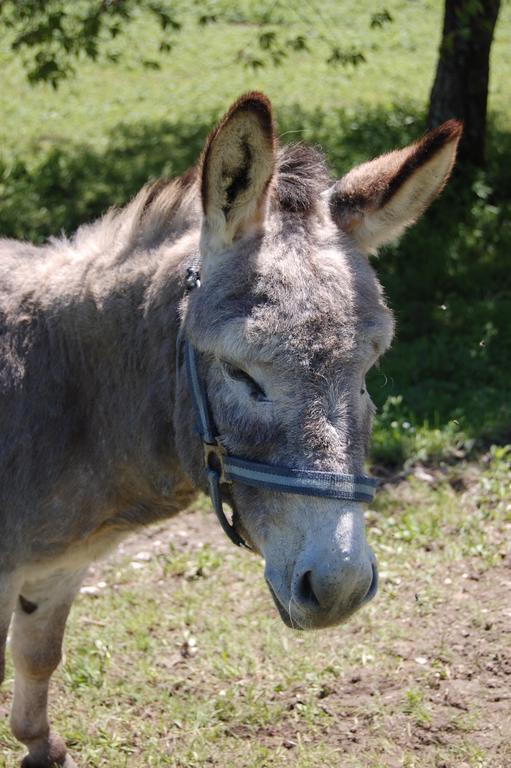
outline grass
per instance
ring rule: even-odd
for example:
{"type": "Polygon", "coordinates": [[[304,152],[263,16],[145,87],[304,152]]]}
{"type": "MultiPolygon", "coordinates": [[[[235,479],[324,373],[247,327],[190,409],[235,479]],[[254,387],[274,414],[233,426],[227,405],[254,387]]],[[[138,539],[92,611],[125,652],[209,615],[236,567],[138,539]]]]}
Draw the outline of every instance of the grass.
{"type": "MultiPolygon", "coordinates": [[[[66,660],[54,681],[53,720],[82,764],[91,768],[186,767],[214,765],[253,768],[267,766],[370,768],[505,768],[511,764],[503,693],[509,677],[508,546],[511,521],[509,476],[511,309],[509,258],[511,243],[511,140],[508,86],[511,76],[511,7],[504,3],[493,50],[487,171],[460,173],[420,225],[374,262],[399,321],[397,342],[368,383],[379,409],[371,456],[384,473],[406,470],[408,482],[386,485],[368,515],[370,538],[379,558],[382,580],[379,598],[345,627],[311,636],[290,634],[275,616],[263,584],[260,562],[232,549],[203,521],[202,547],[187,545],[195,520],[204,521],[203,508],[138,544],[151,550],[149,559],[137,558],[137,549],[93,576],[94,591],[82,595],[71,617],[66,660]],[[479,466],[465,459],[479,454],[479,466]]],[[[70,231],[115,203],[122,204],[150,177],[181,172],[194,161],[214,120],[242,90],[260,87],[273,99],[283,141],[301,139],[321,144],[338,175],[362,160],[421,135],[440,31],[441,2],[386,2],[395,22],[378,31],[369,31],[370,3],[326,2],[288,7],[285,29],[306,30],[312,43],[324,25],[349,45],[363,45],[369,62],[351,70],[328,68],[321,45],[310,55],[291,54],[281,67],[251,72],[234,63],[238,50],[252,47],[254,14],[267,6],[247,1],[238,5],[230,23],[197,30],[188,23],[170,56],[159,58],[160,69],[141,69],[140,57],[153,50],[154,30],[143,17],[118,44],[124,55],[120,64],[87,64],[58,91],[27,85],[19,62],[10,56],[7,36],[1,36],[0,229],[5,235],[41,241],[62,229],[70,231]]],[[[11,768],[20,752],[6,725],[12,672],[0,696],[0,767],[11,768]]]]}
{"type": "MultiPolygon", "coordinates": [[[[438,0],[418,4],[394,0],[386,5],[395,21],[376,31],[368,26],[374,7],[349,0],[292,6],[246,1],[235,8],[225,1],[212,4],[232,22],[196,28],[182,9],[185,24],[170,55],[156,54],[157,29],[142,15],[116,43],[121,63],[82,64],[77,75],[56,92],[44,85],[33,88],[27,84],[20,61],[10,55],[8,34],[0,42],[0,60],[5,81],[0,98],[3,119],[0,128],[0,229],[5,235],[39,241],[62,230],[70,231],[133,195],[148,178],[179,173],[195,161],[213,121],[242,90],[262,88],[273,100],[282,140],[307,140],[323,146],[333,170],[340,175],[356,163],[421,135],[440,32],[442,5],[438,0]],[[282,66],[250,71],[235,61],[239,52],[253,49],[254,25],[270,4],[288,33],[305,33],[312,53],[289,52],[282,66]],[[328,32],[328,37],[364,50],[368,62],[355,68],[338,68],[325,64],[328,49],[320,38],[328,32]],[[159,68],[141,68],[140,61],[148,56],[159,68]]],[[[385,249],[375,264],[397,317],[398,337],[393,349],[368,384],[381,413],[376,425],[372,454],[373,462],[397,466],[406,461],[436,462],[509,440],[511,408],[508,390],[511,354],[511,281],[507,259],[511,242],[511,156],[510,109],[506,88],[511,76],[511,8],[504,3],[492,52],[492,73],[489,98],[489,163],[486,172],[467,171],[455,177],[441,199],[398,245],[385,249]]]]}
{"type": "MultiPolygon", "coordinates": [[[[395,19],[381,30],[369,28],[374,4],[345,0],[341,3],[312,0],[302,8],[274,0],[248,0],[235,4],[221,0],[213,3],[232,23],[199,27],[187,20],[186,3],[181,3],[185,31],[176,37],[171,54],[157,54],[158,29],[143,16],[114,44],[121,57],[119,66],[103,61],[99,64],[83,63],[76,78],[64,83],[56,94],[49,86],[31,87],[25,80],[20,60],[11,58],[8,35],[2,36],[4,87],[0,99],[3,117],[0,135],[4,148],[47,146],[58,141],[80,141],[105,147],[109,133],[121,123],[157,122],[188,116],[203,121],[205,116],[224,111],[227,103],[244,90],[257,88],[266,91],[279,110],[296,104],[313,112],[343,108],[349,109],[355,124],[358,115],[375,106],[391,113],[393,107],[411,99],[422,110],[428,97],[440,37],[443,8],[441,0],[427,0],[418,5],[400,0],[390,0],[385,6],[395,19]],[[257,30],[253,24],[264,16],[267,9],[271,9],[283,34],[305,33],[311,54],[290,52],[282,66],[248,70],[237,62],[238,52],[252,47],[257,30]],[[368,63],[355,68],[332,67],[325,62],[329,50],[319,38],[323,35],[346,47],[361,47],[368,63]],[[143,69],[140,60],[150,58],[161,68],[143,69]],[[23,124],[22,135],[13,126],[23,124]]],[[[511,66],[510,55],[509,8],[504,7],[496,34],[490,92],[490,109],[504,116],[509,108],[507,84],[511,66]]],[[[374,136],[366,147],[359,146],[360,158],[374,146],[374,136]]],[[[294,129],[301,133],[302,125],[295,124],[294,129]]]]}
{"type": "MultiPolygon", "coordinates": [[[[26,83],[19,60],[13,61],[8,51],[8,37],[3,37],[4,75],[10,84],[0,97],[3,115],[2,140],[6,146],[19,148],[20,137],[8,127],[23,121],[25,128],[20,142],[30,147],[31,143],[81,140],[105,147],[107,135],[121,123],[158,122],[188,116],[203,121],[205,116],[225,110],[226,104],[244,90],[258,88],[267,92],[278,108],[297,103],[312,110],[354,105],[353,93],[364,105],[388,107],[400,101],[403,90],[409,93],[410,56],[418,52],[425,66],[416,69],[414,87],[418,99],[426,100],[436,52],[430,41],[440,39],[441,3],[429,2],[418,9],[400,0],[394,0],[388,6],[397,21],[382,32],[369,30],[372,7],[368,4],[362,11],[355,0],[345,0],[341,5],[331,2],[319,4],[331,27],[343,30],[334,36],[343,44],[363,47],[368,57],[368,65],[354,70],[331,67],[325,63],[327,51],[316,38],[325,31],[323,19],[310,10],[298,10],[289,5],[283,14],[273,0],[241,3],[231,15],[233,24],[196,28],[189,21],[170,55],[158,56],[154,52],[157,29],[143,17],[119,40],[118,47],[122,55],[121,65],[83,64],[76,79],[64,84],[57,94],[43,86],[35,90],[26,83]],[[252,46],[255,34],[253,23],[264,14],[264,9],[277,6],[277,15],[288,30],[305,31],[314,52],[311,56],[290,52],[284,66],[251,71],[236,62],[238,52],[252,46]],[[140,62],[148,51],[161,69],[141,69],[140,62]]],[[[496,97],[504,102],[505,88],[495,87],[496,97]]],[[[225,7],[233,3],[216,3],[225,7]]]]}
{"type": "MultiPolygon", "coordinates": [[[[54,679],[52,709],[55,726],[63,733],[80,764],[91,768],[155,766],[187,768],[212,765],[251,768],[270,766],[392,768],[396,765],[503,768],[508,765],[507,711],[498,704],[508,693],[508,645],[511,628],[505,567],[511,526],[509,453],[499,449],[486,456],[482,465],[466,465],[385,489],[368,515],[369,537],[381,564],[381,589],[377,599],[341,629],[296,635],[280,624],[263,582],[260,561],[230,546],[201,501],[193,514],[178,517],[146,538],[134,539],[123,556],[92,573],[92,590],[81,595],[72,612],[64,662],[54,679]]],[[[8,731],[6,718],[0,718],[0,767],[10,768],[20,750],[8,731]]],[[[12,681],[10,668],[0,707],[8,705],[12,681]]]]}

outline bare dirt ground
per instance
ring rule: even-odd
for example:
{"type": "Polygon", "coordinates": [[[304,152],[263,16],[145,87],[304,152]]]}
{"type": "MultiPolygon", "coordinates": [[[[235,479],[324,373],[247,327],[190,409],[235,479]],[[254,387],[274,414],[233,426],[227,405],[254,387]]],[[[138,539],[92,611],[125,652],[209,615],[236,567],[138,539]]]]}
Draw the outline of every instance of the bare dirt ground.
{"type": "MultiPolygon", "coordinates": [[[[346,765],[401,767],[407,765],[431,765],[437,768],[468,768],[472,766],[511,768],[511,564],[509,555],[501,551],[501,564],[489,568],[478,558],[462,559],[438,565],[434,575],[417,571],[416,578],[399,579],[397,584],[382,584],[383,597],[390,591],[401,609],[388,615],[393,631],[377,640],[379,651],[390,661],[380,670],[375,664],[355,667],[337,677],[332,685],[326,685],[316,693],[328,717],[320,738],[346,756],[346,765]],[[367,761],[368,744],[372,738],[382,751],[381,762],[367,761]],[[435,596],[424,603],[421,592],[434,578],[435,596]],[[418,762],[403,762],[404,753],[417,755],[418,762]],[[473,759],[466,761],[467,738],[472,746],[473,759]]],[[[131,537],[121,547],[120,554],[142,562],[163,552],[169,544],[191,552],[205,542],[223,551],[231,548],[212,515],[187,513],[179,516],[162,527],[131,537]]],[[[293,765],[291,755],[298,742],[307,744],[307,725],[297,717],[259,728],[255,735],[258,741],[276,749],[283,746],[289,750],[290,760],[267,765],[293,765]]],[[[305,688],[294,684],[291,689],[272,694],[285,699],[290,713],[306,696],[305,688]]],[[[103,579],[108,563],[93,567],[86,588],[93,590],[103,579]]],[[[254,731],[241,723],[230,727],[230,735],[239,740],[254,738],[254,731]]],[[[381,609],[385,611],[387,602],[383,599],[381,609]]],[[[378,609],[378,595],[374,604],[378,609]]]]}

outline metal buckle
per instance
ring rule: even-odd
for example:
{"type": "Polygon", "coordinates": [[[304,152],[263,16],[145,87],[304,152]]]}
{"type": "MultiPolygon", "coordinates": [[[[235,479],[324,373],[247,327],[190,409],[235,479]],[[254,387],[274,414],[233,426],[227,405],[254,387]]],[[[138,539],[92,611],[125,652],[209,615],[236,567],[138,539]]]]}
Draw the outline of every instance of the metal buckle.
{"type": "Polygon", "coordinates": [[[226,478],[225,473],[224,461],[223,458],[226,454],[225,449],[218,442],[214,444],[208,443],[204,443],[204,460],[206,469],[211,469],[219,473],[219,478],[218,482],[227,484],[233,482],[226,478]],[[219,469],[211,465],[210,460],[213,455],[219,464],[219,469]]]}

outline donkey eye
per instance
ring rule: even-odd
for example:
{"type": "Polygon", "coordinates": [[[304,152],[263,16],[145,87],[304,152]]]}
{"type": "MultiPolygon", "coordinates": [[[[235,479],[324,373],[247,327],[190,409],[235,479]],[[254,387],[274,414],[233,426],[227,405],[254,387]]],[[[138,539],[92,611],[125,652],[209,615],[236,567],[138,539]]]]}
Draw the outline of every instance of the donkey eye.
{"type": "Polygon", "coordinates": [[[234,366],[222,360],[222,364],[229,377],[244,384],[248,388],[250,396],[253,400],[260,402],[268,401],[268,397],[263,389],[254,379],[241,369],[234,366]]]}

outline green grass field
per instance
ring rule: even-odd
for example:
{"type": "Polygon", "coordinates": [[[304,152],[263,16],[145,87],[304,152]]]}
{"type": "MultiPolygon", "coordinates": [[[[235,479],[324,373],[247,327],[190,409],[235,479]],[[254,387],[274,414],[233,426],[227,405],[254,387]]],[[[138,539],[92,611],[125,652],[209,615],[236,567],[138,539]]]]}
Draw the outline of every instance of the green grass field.
{"type": "MultiPolygon", "coordinates": [[[[299,766],[310,768],[510,768],[509,740],[511,536],[510,476],[511,406],[509,383],[511,372],[511,5],[504,2],[493,48],[487,171],[458,174],[422,222],[397,245],[384,250],[375,263],[399,322],[396,343],[368,384],[379,409],[371,460],[389,480],[368,515],[370,538],[380,561],[382,587],[375,601],[343,628],[313,635],[293,635],[278,622],[261,578],[261,563],[224,542],[202,499],[198,509],[127,545],[124,554],[94,572],[71,617],[65,662],[55,678],[52,708],[56,724],[82,768],[299,766]]],[[[290,4],[281,20],[286,29],[306,32],[312,54],[291,53],[281,66],[250,72],[235,61],[239,51],[253,49],[254,19],[275,3],[244,0],[231,12],[231,23],[198,28],[188,21],[168,56],[154,54],[156,30],[143,16],[116,44],[123,55],[119,64],[86,64],[55,93],[49,86],[28,86],[20,62],[9,53],[8,36],[0,35],[0,111],[0,233],[40,241],[99,215],[113,203],[122,204],[150,178],[178,173],[194,162],[213,122],[243,90],[260,88],[272,98],[282,141],[306,140],[321,145],[338,175],[354,164],[421,135],[440,33],[442,6],[437,0],[386,2],[395,21],[380,30],[370,30],[371,3],[348,0],[290,4]],[[355,69],[334,69],[325,63],[326,48],[314,39],[324,33],[347,45],[362,46],[368,61],[355,69]],[[161,69],[141,67],[141,58],[156,59],[161,69]]],[[[12,683],[9,677],[0,695],[0,768],[12,768],[21,752],[6,726],[12,683]]]]}
{"type": "MultiPolygon", "coordinates": [[[[198,27],[188,20],[169,55],[157,54],[158,30],[142,16],[115,43],[121,63],[87,63],[55,93],[49,86],[29,86],[20,63],[10,55],[7,35],[0,42],[3,87],[0,91],[0,230],[4,235],[39,240],[63,230],[70,231],[133,195],[149,178],[179,173],[195,161],[210,126],[234,98],[247,89],[263,89],[273,100],[282,141],[305,140],[323,146],[333,170],[340,175],[359,161],[419,137],[424,128],[424,117],[440,33],[442,6],[438,0],[418,3],[396,0],[386,4],[395,21],[378,30],[370,30],[371,4],[319,2],[287,7],[271,2],[287,31],[305,33],[312,53],[290,52],[282,66],[250,71],[237,63],[238,52],[254,49],[254,23],[269,5],[246,1],[228,14],[233,23],[198,27]],[[330,39],[363,49],[368,62],[356,68],[333,67],[326,63],[327,48],[319,38],[327,32],[330,39]],[[141,67],[142,58],[156,62],[160,69],[141,67]]],[[[397,343],[369,384],[378,408],[388,405],[376,428],[373,460],[398,465],[407,459],[437,460],[506,440],[511,427],[511,410],[508,389],[511,354],[511,281],[508,258],[511,245],[511,111],[508,86],[511,76],[511,7],[504,3],[494,43],[490,93],[489,170],[458,175],[428,216],[398,244],[383,251],[376,265],[398,320],[397,343]],[[411,429],[388,427],[405,422],[411,429]]],[[[233,5],[225,2],[212,5],[229,10],[233,5]]]]}

